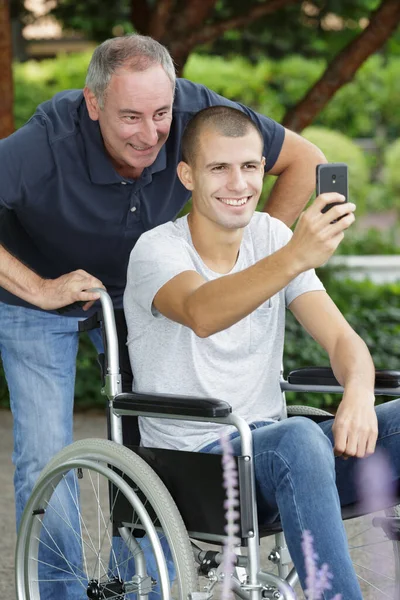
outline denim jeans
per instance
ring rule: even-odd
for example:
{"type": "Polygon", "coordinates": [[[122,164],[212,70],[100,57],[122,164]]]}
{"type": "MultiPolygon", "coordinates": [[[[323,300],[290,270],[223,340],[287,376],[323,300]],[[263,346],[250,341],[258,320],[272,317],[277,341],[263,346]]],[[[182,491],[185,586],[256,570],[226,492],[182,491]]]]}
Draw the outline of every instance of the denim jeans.
{"type": "MultiPolygon", "coordinates": [[[[33,487],[42,469],[57,452],[73,441],[73,408],[76,360],[78,345],[78,319],[0,303],[0,351],[9,390],[11,407],[14,421],[14,441],[13,462],[15,466],[14,480],[17,527],[33,487]]],[[[72,528],[79,532],[77,513],[69,490],[58,487],[58,497],[53,502],[64,501],[71,526],[63,531],[52,531],[50,511],[46,514],[48,534],[54,536],[61,552],[70,557],[72,564],[81,565],[81,549],[72,528]]],[[[70,599],[74,597],[73,583],[60,582],[56,588],[52,585],[50,590],[41,589],[41,600],[70,599]]],[[[100,329],[88,333],[99,352],[102,347],[100,329]]],[[[46,579],[46,567],[41,563],[39,573],[41,578],[46,579]]],[[[45,545],[39,557],[42,563],[47,563],[45,545]]],[[[48,563],[55,564],[54,551],[48,563]]],[[[81,586],[76,593],[76,597],[83,595],[81,586]]],[[[70,480],[69,488],[74,490],[74,484],[70,480]]]]}
{"type": "MultiPolygon", "coordinates": [[[[349,554],[347,540],[341,517],[340,507],[357,501],[357,492],[355,484],[355,470],[360,459],[352,458],[346,460],[333,457],[332,419],[317,424],[304,417],[292,417],[277,423],[261,423],[253,424],[254,461],[259,522],[266,524],[280,517],[291,556],[299,575],[301,584],[305,589],[305,570],[301,542],[303,530],[310,530],[314,538],[314,548],[319,557],[319,566],[327,562],[333,575],[332,589],[327,597],[340,593],[344,599],[363,600],[349,554]]],[[[394,478],[399,480],[400,470],[400,399],[376,407],[379,429],[378,446],[385,450],[393,469],[394,478]]],[[[204,447],[200,452],[222,453],[218,440],[204,447]]],[[[241,454],[239,434],[234,432],[231,437],[234,454],[241,454]]]]}

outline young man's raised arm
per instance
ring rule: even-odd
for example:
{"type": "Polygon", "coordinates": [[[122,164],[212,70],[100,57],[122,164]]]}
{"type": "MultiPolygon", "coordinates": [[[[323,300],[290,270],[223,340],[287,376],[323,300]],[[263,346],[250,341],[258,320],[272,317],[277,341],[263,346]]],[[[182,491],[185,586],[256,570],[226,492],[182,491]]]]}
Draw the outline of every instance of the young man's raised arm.
{"type": "Polygon", "coordinates": [[[324,194],[319,197],[312,206],[302,214],[293,236],[287,245],[271,255],[242,271],[207,282],[197,273],[191,270],[180,273],[162,286],[155,296],[153,302],[156,309],[164,316],[189,327],[200,337],[207,337],[238,322],[283,288],[295,277],[302,272],[325,263],[335,250],[343,237],[343,232],[354,220],[353,212],[355,207],[352,203],[337,205],[325,214],[320,210],[335,197],[337,202],[337,194],[324,194]],[[339,217],[343,217],[335,223],[331,222],[339,217]]]}
{"type": "Polygon", "coordinates": [[[328,295],[322,291],[304,293],[297,298],[288,306],[297,319],[311,335],[328,353],[332,368],[337,379],[344,388],[344,393],[335,418],[335,422],[332,429],[334,436],[335,445],[334,450],[336,455],[345,457],[354,456],[361,457],[374,453],[378,433],[377,420],[374,408],[374,385],[375,371],[371,356],[365,343],[353,330],[328,295]]]}

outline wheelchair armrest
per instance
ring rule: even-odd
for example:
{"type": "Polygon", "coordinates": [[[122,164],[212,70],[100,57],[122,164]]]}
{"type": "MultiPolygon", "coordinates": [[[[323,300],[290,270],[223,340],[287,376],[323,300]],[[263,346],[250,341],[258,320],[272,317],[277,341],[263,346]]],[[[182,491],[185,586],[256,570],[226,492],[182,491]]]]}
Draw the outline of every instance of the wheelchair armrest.
{"type": "Polygon", "coordinates": [[[151,394],[134,392],[117,394],[113,401],[113,407],[117,410],[132,410],[144,413],[156,413],[159,415],[171,415],[193,417],[215,418],[220,417],[227,418],[232,411],[232,408],[227,402],[215,399],[205,398],[198,398],[187,396],[176,396],[168,394],[151,394]]]}
{"type": "MultiPolygon", "coordinates": [[[[328,367],[307,367],[294,370],[289,373],[287,380],[290,384],[303,385],[309,385],[340,386],[333,373],[332,369],[328,367]]],[[[383,388],[384,389],[400,387],[400,371],[390,370],[376,370],[375,381],[375,389],[383,388]]]]}

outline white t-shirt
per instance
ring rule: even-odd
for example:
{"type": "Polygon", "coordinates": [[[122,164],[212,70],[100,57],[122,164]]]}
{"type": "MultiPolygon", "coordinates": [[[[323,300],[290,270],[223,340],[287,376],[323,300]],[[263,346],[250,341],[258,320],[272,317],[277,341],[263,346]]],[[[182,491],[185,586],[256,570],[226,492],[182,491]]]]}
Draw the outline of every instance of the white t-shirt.
{"type": "MultiPolygon", "coordinates": [[[[205,265],[193,246],[186,216],[155,228],[143,234],[131,252],[124,301],[124,307],[128,329],[128,347],[134,378],[134,389],[141,392],[174,394],[214,398],[226,401],[232,406],[234,411],[248,422],[278,420],[283,416],[284,406],[279,381],[283,353],[285,318],[285,308],[297,297],[306,292],[325,289],[313,270],[304,272],[252,313],[227,329],[205,338],[198,338],[191,329],[164,317],[152,305],[155,295],[170,280],[183,271],[195,270],[208,281],[225,276],[213,271],[205,265]]],[[[141,441],[144,446],[186,450],[196,450],[219,437],[221,425],[210,423],[145,417],[139,419],[141,441]]],[[[237,273],[286,245],[291,237],[291,231],[280,221],[257,211],[244,231],[237,262],[230,273],[237,273]]]]}

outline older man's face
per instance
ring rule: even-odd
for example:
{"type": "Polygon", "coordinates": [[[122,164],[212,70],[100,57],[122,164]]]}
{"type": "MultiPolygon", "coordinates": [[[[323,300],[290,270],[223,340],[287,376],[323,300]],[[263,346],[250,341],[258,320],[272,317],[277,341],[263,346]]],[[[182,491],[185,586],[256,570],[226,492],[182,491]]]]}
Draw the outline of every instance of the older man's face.
{"type": "Polygon", "coordinates": [[[94,120],[98,120],[106,150],[110,156],[116,170],[125,177],[139,177],[144,169],[149,166],[155,161],[162,146],[168,138],[172,119],[173,92],[171,82],[163,69],[159,64],[144,71],[136,72],[121,69],[113,75],[106,91],[103,110],[99,106],[97,101],[89,90],[84,90],[90,116],[94,120]]]}

